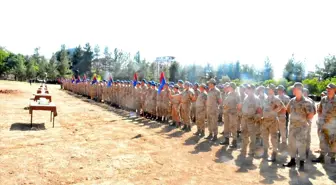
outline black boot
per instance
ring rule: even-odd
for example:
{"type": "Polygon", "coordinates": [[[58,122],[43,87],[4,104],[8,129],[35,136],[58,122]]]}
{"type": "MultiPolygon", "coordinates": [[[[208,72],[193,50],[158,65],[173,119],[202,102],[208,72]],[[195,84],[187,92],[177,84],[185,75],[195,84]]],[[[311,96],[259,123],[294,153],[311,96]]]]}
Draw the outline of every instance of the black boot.
{"type": "Polygon", "coordinates": [[[220,142],[220,145],[229,145],[229,138],[225,137],[224,140],[225,141],[220,142]]]}
{"type": "Polygon", "coordinates": [[[184,123],[181,129],[181,130],[186,131],[187,127],[184,123]]]}
{"type": "Polygon", "coordinates": [[[181,124],[179,121],[177,124],[176,122],[176,128],[179,128],[181,124]]]}
{"type": "Polygon", "coordinates": [[[187,126],[187,132],[190,132],[191,130],[191,126],[189,126],[191,125],[187,126]]]}
{"type": "Polygon", "coordinates": [[[283,164],[284,167],[295,167],[296,165],[295,158],[291,158],[290,162],[288,163],[283,164]]]}
{"type": "Polygon", "coordinates": [[[215,141],[217,141],[217,135],[213,135],[215,136],[210,140],[214,142],[215,141]]]}
{"type": "Polygon", "coordinates": [[[196,135],[198,136],[200,134],[200,130],[198,129],[196,130],[198,131],[193,134],[196,135]]]}
{"type": "Polygon", "coordinates": [[[335,162],[335,157],[331,157],[330,162],[332,164],[336,163],[335,162]]]}
{"type": "Polygon", "coordinates": [[[212,136],[214,135],[210,134],[204,139],[212,139],[214,137],[212,136]]]}
{"type": "Polygon", "coordinates": [[[233,140],[230,146],[228,147],[233,148],[237,148],[237,140],[233,140]]]}
{"type": "Polygon", "coordinates": [[[302,171],[300,172],[304,171],[304,161],[301,160],[300,162],[299,171],[302,171]]]}
{"type": "Polygon", "coordinates": [[[176,126],[176,122],[174,121],[168,126],[176,126]]]}
{"type": "Polygon", "coordinates": [[[275,162],[276,160],[276,152],[273,152],[270,158],[268,158],[268,161],[271,162],[275,162]]]}
{"type": "Polygon", "coordinates": [[[203,129],[199,135],[199,137],[203,138],[205,135],[205,131],[203,129]]]}
{"type": "Polygon", "coordinates": [[[320,154],[321,155],[317,158],[312,160],[312,162],[317,163],[324,163],[324,155],[320,154]]]}

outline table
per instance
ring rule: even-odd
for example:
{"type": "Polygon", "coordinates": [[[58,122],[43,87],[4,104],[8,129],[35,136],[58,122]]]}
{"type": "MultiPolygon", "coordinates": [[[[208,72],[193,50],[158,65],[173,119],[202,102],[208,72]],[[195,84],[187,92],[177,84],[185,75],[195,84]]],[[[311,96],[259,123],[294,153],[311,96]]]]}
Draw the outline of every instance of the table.
{"type": "Polygon", "coordinates": [[[49,100],[49,102],[52,102],[52,96],[49,94],[34,94],[34,101],[36,101],[40,99],[41,98],[45,98],[49,100]]]}
{"type": "Polygon", "coordinates": [[[29,106],[29,114],[31,114],[31,126],[32,128],[33,113],[34,109],[36,112],[37,110],[44,111],[49,111],[51,112],[50,117],[50,121],[52,121],[53,123],[53,129],[54,127],[54,118],[57,116],[57,112],[56,105],[52,102],[47,105],[41,105],[36,102],[31,102],[29,106]]]}

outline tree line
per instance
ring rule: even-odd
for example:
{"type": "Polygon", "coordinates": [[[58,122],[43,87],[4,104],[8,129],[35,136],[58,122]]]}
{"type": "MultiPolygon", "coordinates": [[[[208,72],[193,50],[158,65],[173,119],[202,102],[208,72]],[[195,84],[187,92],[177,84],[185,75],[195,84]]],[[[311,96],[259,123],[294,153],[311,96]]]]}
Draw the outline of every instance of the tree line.
{"type": "Polygon", "coordinates": [[[46,79],[68,78],[86,75],[87,77],[91,77],[96,73],[100,79],[108,79],[109,75],[116,79],[127,80],[132,79],[133,74],[137,71],[139,80],[146,78],[148,80],[158,80],[159,76],[159,71],[164,71],[167,79],[174,82],[180,79],[195,82],[205,82],[211,78],[216,78],[219,82],[224,83],[228,81],[233,81],[238,84],[245,83],[253,83],[257,85],[261,84],[265,85],[272,83],[277,85],[281,84],[287,87],[298,81],[304,83],[308,88],[312,94],[318,94],[325,89],[325,85],[330,82],[336,82],[336,78],[332,78],[336,75],[336,59],[335,55],[331,55],[324,57],[324,66],[316,66],[316,71],[306,74],[303,62],[296,59],[294,54],[289,58],[283,69],[283,78],[279,80],[274,80],[274,69],[271,62],[268,57],[264,61],[263,67],[259,69],[252,65],[246,64],[241,64],[240,61],[228,62],[224,62],[215,67],[209,62],[204,65],[200,65],[194,64],[184,65],[182,61],[174,61],[169,65],[164,65],[142,58],[139,51],[132,55],[131,53],[116,48],[111,52],[107,46],[102,51],[98,45],[93,47],[88,43],[83,47],[80,45],[74,48],[67,48],[63,44],[58,51],[55,51],[50,59],[48,59],[39,53],[40,48],[35,48],[32,55],[28,55],[16,54],[7,50],[6,48],[0,46],[0,76],[6,76],[13,75],[15,80],[24,81],[28,79],[46,79]]]}

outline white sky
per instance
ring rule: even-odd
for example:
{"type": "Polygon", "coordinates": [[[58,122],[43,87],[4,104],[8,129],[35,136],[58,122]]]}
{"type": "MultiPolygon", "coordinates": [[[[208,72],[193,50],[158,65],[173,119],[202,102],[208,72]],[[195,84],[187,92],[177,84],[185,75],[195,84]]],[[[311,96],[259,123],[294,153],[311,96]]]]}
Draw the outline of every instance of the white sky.
{"type": "Polygon", "coordinates": [[[265,56],[269,57],[275,68],[275,76],[280,77],[285,64],[293,52],[298,60],[306,60],[307,70],[314,70],[315,64],[321,64],[325,55],[335,54],[336,32],[336,10],[336,1],[312,1],[308,0],[302,1],[267,1],[250,0],[242,1],[206,0],[202,1],[196,0],[91,0],[1,0],[0,18],[1,16],[0,44],[13,52],[27,54],[32,54],[35,47],[41,47],[40,52],[48,58],[64,44],[70,48],[90,42],[92,46],[99,44],[102,52],[105,46],[109,46],[110,51],[117,47],[134,54],[139,49],[142,56],[149,60],[154,60],[155,57],[169,55],[176,56],[179,62],[203,64],[207,62],[219,63],[225,61],[234,61],[239,60],[243,63],[253,64],[258,67],[262,66],[265,56]]]}

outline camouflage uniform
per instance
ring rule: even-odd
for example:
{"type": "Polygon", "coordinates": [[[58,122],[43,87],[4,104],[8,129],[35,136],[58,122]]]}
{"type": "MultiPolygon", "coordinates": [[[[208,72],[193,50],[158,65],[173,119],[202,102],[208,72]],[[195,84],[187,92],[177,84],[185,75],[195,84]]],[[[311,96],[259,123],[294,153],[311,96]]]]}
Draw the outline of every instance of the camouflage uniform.
{"type": "MultiPolygon", "coordinates": [[[[180,120],[180,111],[179,113],[180,107],[180,102],[181,96],[174,96],[172,95],[177,95],[180,93],[178,92],[174,92],[173,90],[171,98],[172,108],[172,118],[174,122],[175,120],[176,124],[179,124],[180,120]]],[[[176,84],[174,87],[175,89],[179,87],[176,84]]]]}
{"type": "MultiPolygon", "coordinates": [[[[258,94],[257,95],[259,99],[261,102],[261,107],[263,110],[264,103],[267,98],[267,96],[264,92],[265,88],[264,86],[259,86],[257,89],[258,94]]],[[[261,124],[261,119],[257,119],[259,120],[256,120],[256,138],[261,141],[262,140],[261,133],[261,128],[262,122],[261,124]]]]}
{"type": "Polygon", "coordinates": [[[236,146],[237,142],[237,132],[238,128],[237,117],[237,107],[240,102],[241,104],[239,95],[235,90],[236,87],[234,83],[230,83],[229,86],[233,88],[233,91],[228,93],[226,97],[223,101],[223,112],[225,112],[228,116],[228,122],[224,124],[224,131],[225,143],[226,145],[231,132],[233,138],[232,145],[235,146],[236,146]]]}
{"type": "Polygon", "coordinates": [[[169,88],[162,89],[164,90],[160,93],[162,96],[161,112],[162,114],[168,123],[168,119],[170,115],[169,114],[170,101],[169,98],[170,93],[171,93],[169,88]]]}
{"type": "MultiPolygon", "coordinates": [[[[221,102],[221,96],[220,92],[218,88],[215,87],[211,89],[209,88],[207,100],[207,105],[206,103],[207,109],[207,122],[208,124],[209,136],[206,138],[210,139],[212,136],[212,140],[216,140],[217,139],[218,131],[218,123],[217,125],[218,118],[219,106],[221,102]]],[[[213,79],[212,79],[208,82],[214,84],[217,82],[213,79]]]]}
{"type": "MultiPolygon", "coordinates": [[[[196,119],[196,103],[194,100],[192,103],[191,113],[191,117],[194,122],[196,119]]],[[[200,93],[200,91],[197,87],[196,90],[194,88],[194,94],[196,101],[198,96],[200,93]]],[[[196,84],[195,84],[195,85],[199,86],[196,84]]]]}
{"type": "MultiPolygon", "coordinates": [[[[324,96],[321,100],[320,104],[318,107],[317,112],[319,113],[319,117],[318,126],[320,134],[320,146],[321,152],[319,157],[317,161],[312,161],[315,162],[324,162],[324,157],[328,152],[328,154],[331,158],[331,163],[335,163],[336,145],[336,97],[334,94],[334,97],[330,99],[328,96],[324,96]]],[[[326,87],[329,88],[335,89],[336,87],[335,85],[331,83],[326,87]]]]}
{"type": "Polygon", "coordinates": [[[256,122],[255,122],[258,117],[259,116],[256,116],[258,108],[261,109],[261,103],[259,99],[256,95],[252,94],[249,96],[245,97],[245,100],[243,101],[242,108],[242,121],[243,119],[242,126],[242,136],[243,134],[242,153],[246,155],[247,146],[249,142],[249,138],[250,138],[249,151],[250,149],[249,154],[252,155],[255,153],[256,145],[255,147],[256,135],[256,122]]]}
{"type": "Polygon", "coordinates": [[[199,131],[199,135],[200,134],[204,135],[205,128],[206,110],[207,93],[204,91],[205,92],[200,92],[197,97],[195,105],[196,107],[196,119],[197,131],[199,131]]]}
{"type": "MultiPolygon", "coordinates": [[[[272,158],[269,160],[273,161],[275,160],[278,146],[277,136],[278,128],[278,121],[277,116],[280,110],[286,108],[283,104],[280,99],[273,95],[269,95],[267,98],[264,103],[263,110],[263,119],[261,127],[262,129],[262,134],[264,145],[264,156],[268,155],[269,141],[269,136],[271,136],[272,150],[272,158]]],[[[271,84],[268,88],[269,89],[275,90],[275,86],[271,84]]]]}
{"type": "MultiPolygon", "coordinates": [[[[193,90],[189,88],[190,89],[185,89],[181,94],[181,105],[180,103],[181,109],[181,116],[183,124],[185,124],[187,128],[186,127],[187,131],[191,131],[191,119],[190,115],[191,111],[191,104],[194,94],[193,90]]],[[[187,81],[186,83],[188,83],[187,81]]]]}
{"type": "MultiPolygon", "coordinates": [[[[281,137],[282,144],[283,143],[287,143],[287,138],[286,121],[286,111],[284,110],[285,111],[280,111],[278,115],[279,123],[279,130],[281,137]]],[[[288,105],[290,99],[287,95],[283,94],[281,95],[277,95],[276,97],[280,99],[282,103],[286,106],[288,105]]],[[[283,86],[278,86],[278,89],[283,91],[285,90],[283,86]]]]}

